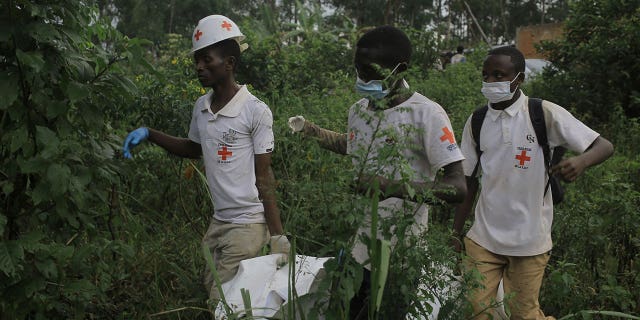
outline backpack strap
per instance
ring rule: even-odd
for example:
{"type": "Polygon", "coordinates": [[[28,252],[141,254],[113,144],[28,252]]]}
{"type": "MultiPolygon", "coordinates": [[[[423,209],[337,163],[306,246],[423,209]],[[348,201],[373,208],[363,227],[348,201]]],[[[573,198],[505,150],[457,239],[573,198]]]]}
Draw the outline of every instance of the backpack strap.
{"type": "Polygon", "coordinates": [[[530,119],[536,135],[539,145],[543,148],[543,152],[545,164],[548,170],[550,163],[550,149],[547,136],[546,124],[542,107],[542,100],[537,98],[528,98],[529,113],[530,119]]]}
{"type": "MultiPolygon", "coordinates": [[[[551,151],[548,141],[545,118],[544,113],[542,106],[542,99],[534,98],[528,98],[528,106],[530,119],[536,135],[538,142],[538,144],[542,147],[545,165],[546,170],[548,175],[551,165],[551,159],[550,155],[551,151]]],[[[551,177],[549,177],[543,196],[545,196],[549,188],[551,181],[551,177]]]]}
{"type": "Polygon", "coordinates": [[[475,177],[478,171],[480,164],[480,158],[482,154],[482,150],[480,148],[480,134],[483,122],[485,117],[488,110],[488,105],[485,105],[478,108],[473,112],[471,120],[471,124],[472,136],[474,140],[476,148],[477,160],[475,167],[471,176],[475,177]]]}

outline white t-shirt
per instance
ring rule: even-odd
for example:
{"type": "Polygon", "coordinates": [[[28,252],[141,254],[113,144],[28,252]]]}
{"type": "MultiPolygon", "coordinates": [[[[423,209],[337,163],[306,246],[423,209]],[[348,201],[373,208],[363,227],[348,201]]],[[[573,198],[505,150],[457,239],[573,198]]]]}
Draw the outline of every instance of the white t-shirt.
{"type": "MultiPolygon", "coordinates": [[[[552,194],[550,190],[545,193],[548,177],[545,166],[542,148],[539,144],[529,116],[528,105],[528,97],[522,93],[519,99],[504,110],[495,110],[490,106],[485,117],[480,134],[481,164],[478,171],[482,173],[480,195],[475,208],[475,220],[467,236],[480,245],[493,253],[510,256],[532,256],[547,252],[552,249],[551,230],[553,214],[552,194]]],[[[599,135],[574,117],[566,109],[547,101],[542,102],[550,149],[560,145],[572,151],[583,153],[599,135]]],[[[475,141],[472,136],[471,125],[471,116],[464,126],[461,148],[464,155],[463,168],[466,176],[471,176],[478,160],[475,141]]]]}
{"type": "Polygon", "coordinates": [[[189,139],[201,145],[208,184],[214,204],[214,218],[227,222],[244,224],[265,222],[263,205],[260,200],[258,190],[256,186],[255,163],[254,155],[272,152],[274,147],[274,137],[272,129],[273,118],[269,107],[250,93],[243,85],[230,101],[218,112],[214,114],[210,108],[213,92],[209,92],[196,101],[190,126],[189,139]]]}
{"type": "Polygon", "coordinates": [[[450,61],[452,65],[453,64],[463,62],[467,61],[466,60],[466,58],[463,54],[457,53],[453,56],[452,56],[450,61]]]}
{"type": "Polygon", "coordinates": [[[433,181],[438,170],[450,163],[464,159],[462,154],[457,146],[449,118],[443,108],[438,104],[418,93],[414,93],[410,98],[401,104],[392,108],[381,110],[372,110],[368,108],[368,100],[363,98],[350,108],[348,124],[349,128],[347,140],[347,153],[353,156],[353,164],[358,169],[364,164],[367,172],[386,177],[392,177],[396,180],[402,180],[405,173],[398,169],[403,168],[410,169],[412,176],[411,180],[420,182],[433,181]]]}
{"type": "MultiPolygon", "coordinates": [[[[433,182],[439,169],[451,163],[462,160],[463,156],[456,143],[448,116],[442,107],[419,93],[414,93],[409,99],[396,107],[375,111],[368,108],[369,100],[361,99],[350,108],[348,122],[347,153],[353,157],[354,169],[359,170],[364,168],[363,172],[373,175],[378,175],[396,180],[406,180],[421,182],[433,182]]],[[[427,226],[428,212],[426,204],[416,209],[416,203],[397,198],[389,198],[379,203],[379,215],[383,218],[390,217],[393,211],[401,210],[414,213],[415,224],[412,228],[414,232],[427,226]]],[[[357,261],[361,263],[367,258],[366,247],[355,247],[353,253],[357,261]]],[[[360,231],[368,231],[366,218],[360,231]]]]}

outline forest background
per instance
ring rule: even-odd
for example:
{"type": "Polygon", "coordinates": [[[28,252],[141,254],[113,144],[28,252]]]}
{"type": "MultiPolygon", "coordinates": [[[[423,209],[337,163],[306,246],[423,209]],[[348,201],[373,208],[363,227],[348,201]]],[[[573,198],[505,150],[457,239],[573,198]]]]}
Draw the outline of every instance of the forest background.
{"type": "MultiPolygon", "coordinates": [[[[353,43],[367,27],[392,23],[408,33],[415,49],[407,79],[412,88],[441,104],[450,116],[458,141],[466,118],[482,103],[480,65],[489,46],[513,41],[518,26],[550,22],[564,23],[564,38],[539,46],[554,66],[526,83],[525,93],[559,103],[616,145],[615,156],[589,171],[578,181],[569,185],[565,201],[556,208],[553,235],[555,243],[540,297],[546,313],[558,316],[605,317],[582,310],[608,310],[640,315],[640,123],[640,45],[640,1],[619,0],[531,1],[524,0],[348,1],[219,1],[62,0],[8,1],[0,2],[0,319],[125,318],[208,318],[200,276],[204,266],[199,242],[211,216],[212,206],[205,186],[197,173],[203,164],[173,157],[155,146],[138,147],[134,161],[123,161],[120,151],[126,132],[139,126],[153,127],[178,136],[186,136],[194,100],[205,92],[198,84],[189,50],[191,32],[199,19],[210,14],[224,14],[239,24],[251,48],[243,54],[237,78],[273,109],[276,144],[273,161],[284,225],[299,254],[334,257],[348,243],[361,216],[351,210],[352,201],[350,160],[320,149],[316,144],[289,133],[286,118],[300,114],[326,128],[344,131],[348,107],[357,99],[354,90],[353,43]],[[454,49],[459,43],[470,49],[467,62],[436,71],[434,64],[441,52],[454,49]],[[482,36],[470,13],[474,15],[487,37],[482,36]]],[[[456,263],[448,246],[453,208],[439,205],[431,214],[429,232],[425,234],[425,252],[397,271],[414,279],[428,262],[456,263]]],[[[357,274],[345,274],[347,285],[332,292],[347,299],[359,281],[357,274]]],[[[415,306],[411,312],[417,315],[426,312],[415,306]]],[[[459,317],[452,309],[442,316],[459,317]]]]}

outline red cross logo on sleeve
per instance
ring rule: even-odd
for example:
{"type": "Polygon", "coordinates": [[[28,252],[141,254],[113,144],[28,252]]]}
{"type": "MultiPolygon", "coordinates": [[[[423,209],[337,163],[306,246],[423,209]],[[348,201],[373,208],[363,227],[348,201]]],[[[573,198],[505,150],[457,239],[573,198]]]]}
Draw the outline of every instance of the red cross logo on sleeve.
{"type": "Polygon", "coordinates": [[[195,34],[194,37],[196,41],[199,41],[199,38],[204,34],[198,29],[197,29],[195,34]]]}
{"type": "Polygon", "coordinates": [[[227,149],[227,146],[223,146],[222,148],[218,150],[217,154],[220,156],[221,156],[221,160],[226,161],[227,159],[227,157],[231,157],[233,154],[232,152],[227,149]]]}
{"type": "Polygon", "coordinates": [[[226,21],[223,21],[222,25],[220,26],[223,28],[227,29],[227,31],[230,31],[232,27],[233,26],[226,21]]]}
{"type": "Polygon", "coordinates": [[[447,128],[446,126],[441,129],[443,131],[443,135],[440,137],[440,141],[443,142],[446,140],[448,140],[450,144],[454,144],[455,142],[455,138],[453,134],[448,127],[447,128]]]}
{"type": "Polygon", "coordinates": [[[530,157],[526,155],[526,151],[528,150],[523,150],[522,149],[521,154],[515,156],[515,159],[520,161],[519,162],[520,166],[524,166],[524,165],[526,161],[530,161],[531,159],[530,157]]]}

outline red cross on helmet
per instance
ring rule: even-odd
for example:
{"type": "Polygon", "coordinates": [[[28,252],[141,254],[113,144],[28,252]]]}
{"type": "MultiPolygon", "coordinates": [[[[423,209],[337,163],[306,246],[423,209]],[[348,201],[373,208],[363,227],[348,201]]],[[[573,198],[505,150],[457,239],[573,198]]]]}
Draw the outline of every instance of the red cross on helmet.
{"type": "Polygon", "coordinates": [[[192,53],[198,50],[226,39],[235,39],[240,46],[241,51],[243,51],[249,46],[245,44],[240,43],[245,37],[240,31],[237,25],[230,19],[221,15],[210,15],[200,20],[193,33],[192,38],[192,53]]]}

